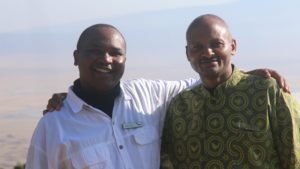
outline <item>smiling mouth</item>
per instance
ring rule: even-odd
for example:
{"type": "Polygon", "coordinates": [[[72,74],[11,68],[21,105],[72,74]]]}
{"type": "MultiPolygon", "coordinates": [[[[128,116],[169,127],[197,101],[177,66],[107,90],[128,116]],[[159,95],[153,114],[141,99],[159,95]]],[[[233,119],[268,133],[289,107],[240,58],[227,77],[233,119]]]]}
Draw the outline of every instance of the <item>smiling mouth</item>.
{"type": "Polygon", "coordinates": [[[93,69],[97,72],[104,73],[108,73],[112,71],[111,65],[110,67],[106,67],[100,66],[102,67],[94,67],[93,69]]]}
{"type": "Polygon", "coordinates": [[[219,59],[216,57],[214,57],[210,59],[205,59],[200,62],[200,63],[205,64],[216,62],[219,62],[219,59]]]}

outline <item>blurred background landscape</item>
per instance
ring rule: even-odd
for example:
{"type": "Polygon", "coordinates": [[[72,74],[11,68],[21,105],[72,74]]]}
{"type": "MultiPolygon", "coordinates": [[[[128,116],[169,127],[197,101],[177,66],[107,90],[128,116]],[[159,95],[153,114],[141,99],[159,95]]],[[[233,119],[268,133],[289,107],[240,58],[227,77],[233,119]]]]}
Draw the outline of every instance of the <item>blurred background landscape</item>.
{"type": "Polygon", "coordinates": [[[96,0],[85,1],[73,0],[58,1],[11,0],[3,2],[0,8],[0,19],[2,23],[0,29],[0,76],[1,80],[0,91],[0,168],[11,168],[19,162],[24,164],[30,139],[37,122],[42,117],[42,112],[52,94],[56,92],[65,92],[72,83],[78,76],[77,67],[73,66],[73,58],[72,54],[80,34],[86,27],[96,23],[107,23],[116,26],[123,34],[127,41],[127,59],[126,70],[123,80],[142,77],[153,79],[177,80],[191,77],[198,78],[197,74],[193,72],[185,57],[185,31],[191,21],[197,16],[208,13],[216,14],[224,19],[228,24],[237,42],[238,51],[232,61],[240,68],[247,70],[259,68],[270,68],[277,71],[286,78],[291,87],[293,95],[300,101],[300,50],[299,46],[300,32],[300,13],[299,9],[300,1],[294,0],[281,1],[277,0],[267,0],[263,1],[255,0],[250,1],[242,0],[158,0],[144,1],[132,0],[128,1],[112,0],[108,1],[96,0]]]}

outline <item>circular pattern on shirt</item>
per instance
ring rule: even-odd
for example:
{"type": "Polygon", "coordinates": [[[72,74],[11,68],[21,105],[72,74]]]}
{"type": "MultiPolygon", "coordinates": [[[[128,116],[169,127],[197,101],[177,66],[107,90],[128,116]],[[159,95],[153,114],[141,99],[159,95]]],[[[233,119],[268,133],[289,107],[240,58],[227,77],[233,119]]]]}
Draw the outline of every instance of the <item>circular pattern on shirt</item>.
{"type": "Polygon", "coordinates": [[[206,152],[211,156],[216,157],[220,155],[224,152],[224,139],[219,136],[212,136],[210,137],[209,137],[205,143],[205,152],[206,152]]]}
{"type": "Polygon", "coordinates": [[[220,113],[211,113],[213,114],[209,114],[206,121],[207,121],[207,128],[209,132],[215,133],[222,132],[224,127],[224,118],[222,114],[220,113]]]}
{"type": "Polygon", "coordinates": [[[237,114],[233,114],[228,117],[227,122],[227,126],[229,130],[230,131],[236,133],[240,132],[240,130],[243,124],[245,124],[247,120],[246,119],[242,114],[241,114],[235,113],[237,114]]]}
{"type": "Polygon", "coordinates": [[[218,160],[211,160],[206,164],[205,169],[224,169],[225,168],[222,162],[218,160]]]}
{"type": "Polygon", "coordinates": [[[187,131],[189,135],[198,135],[201,130],[202,126],[202,121],[199,114],[193,114],[192,117],[191,121],[187,124],[188,126],[188,127],[187,131]]]}
{"type": "Polygon", "coordinates": [[[252,118],[250,122],[251,126],[252,128],[253,126],[253,132],[249,132],[248,135],[249,139],[253,142],[265,142],[266,140],[269,136],[266,132],[268,123],[266,117],[262,114],[258,114],[252,118]]]}
{"type": "Polygon", "coordinates": [[[266,154],[265,150],[262,146],[258,145],[253,145],[249,147],[248,152],[248,161],[253,165],[257,167],[257,166],[261,166],[264,162],[266,160],[265,157],[266,159],[266,154]]]}
{"type": "Polygon", "coordinates": [[[229,154],[231,159],[231,157],[238,157],[238,159],[235,159],[235,163],[239,163],[243,161],[245,157],[244,156],[244,151],[243,147],[241,147],[242,145],[240,143],[236,144],[237,137],[232,137],[228,138],[228,139],[226,143],[226,150],[229,154]]]}
{"type": "Polygon", "coordinates": [[[182,99],[175,99],[175,101],[171,103],[173,104],[169,106],[171,108],[171,112],[174,113],[175,116],[182,116],[184,113],[189,112],[190,112],[189,107],[189,106],[186,102],[181,100],[182,99]]]}
{"type": "Polygon", "coordinates": [[[199,159],[199,158],[201,151],[201,141],[200,143],[199,138],[195,137],[190,137],[188,141],[187,142],[187,150],[189,158],[194,159],[199,159]]]}
{"type": "Polygon", "coordinates": [[[201,169],[201,163],[199,161],[195,161],[195,162],[190,163],[189,168],[190,169],[201,169]]]}
{"type": "Polygon", "coordinates": [[[281,130],[283,130],[282,133],[281,139],[284,144],[286,145],[290,145],[292,142],[292,135],[291,131],[293,131],[288,127],[283,129],[281,130]]]}
{"type": "Polygon", "coordinates": [[[240,90],[244,90],[252,86],[253,84],[253,82],[254,80],[250,78],[246,78],[242,80],[240,80],[238,81],[239,85],[235,85],[235,88],[240,90]]]}
{"type": "Polygon", "coordinates": [[[191,105],[191,109],[193,109],[189,112],[197,112],[197,110],[199,110],[203,107],[204,103],[204,99],[198,97],[201,97],[197,95],[195,96],[194,96],[190,98],[189,98],[188,102],[189,101],[191,105]]]}
{"type": "Polygon", "coordinates": [[[181,140],[176,140],[176,142],[174,144],[174,149],[175,153],[174,153],[177,160],[182,162],[183,161],[185,160],[187,156],[186,143],[181,140]]]}
{"type": "Polygon", "coordinates": [[[172,129],[173,129],[174,137],[179,138],[180,138],[185,134],[186,130],[186,125],[187,125],[185,120],[182,118],[176,117],[178,118],[175,118],[172,124],[173,124],[172,129]]]}
{"type": "Polygon", "coordinates": [[[269,82],[270,84],[270,81],[266,79],[261,79],[263,80],[255,80],[254,83],[255,88],[260,89],[267,89],[268,85],[269,82]]]}
{"type": "Polygon", "coordinates": [[[240,111],[246,109],[249,103],[249,100],[247,95],[245,94],[247,93],[239,92],[235,92],[229,96],[229,105],[232,109],[236,111],[240,111]]]}
{"type": "Polygon", "coordinates": [[[257,91],[254,95],[252,99],[252,105],[254,109],[254,110],[258,111],[262,111],[266,109],[267,108],[267,104],[266,91],[257,91]]]}
{"type": "Polygon", "coordinates": [[[290,111],[286,109],[288,109],[286,106],[282,105],[277,105],[279,106],[278,111],[277,115],[276,113],[277,120],[280,125],[285,125],[291,123],[289,117],[285,115],[287,114],[285,113],[279,113],[282,112],[288,112],[290,111]]]}
{"type": "Polygon", "coordinates": [[[207,102],[208,109],[215,111],[215,110],[219,110],[224,107],[225,103],[226,100],[225,95],[218,95],[218,97],[214,97],[209,99],[207,102]]]}

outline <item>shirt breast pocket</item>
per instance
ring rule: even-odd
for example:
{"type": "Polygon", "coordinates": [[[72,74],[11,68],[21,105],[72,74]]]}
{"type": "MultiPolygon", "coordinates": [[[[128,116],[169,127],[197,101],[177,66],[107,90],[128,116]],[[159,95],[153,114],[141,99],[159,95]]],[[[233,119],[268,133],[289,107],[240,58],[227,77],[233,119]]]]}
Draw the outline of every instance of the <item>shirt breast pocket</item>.
{"type": "Polygon", "coordinates": [[[75,169],[111,169],[111,163],[109,151],[103,146],[92,146],[94,147],[90,147],[82,149],[75,153],[71,155],[71,160],[72,164],[75,169]]]}
{"type": "Polygon", "coordinates": [[[253,124],[245,122],[239,121],[237,122],[232,122],[232,126],[236,129],[241,132],[256,133],[265,133],[267,130],[269,125],[267,121],[260,121],[259,123],[255,123],[253,124]]]}
{"type": "Polygon", "coordinates": [[[146,126],[148,127],[144,127],[139,129],[138,130],[134,135],[134,139],[137,144],[142,145],[146,145],[152,143],[156,141],[159,141],[159,136],[158,132],[155,127],[150,126],[146,126]]]}
{"type": "Polygon", "coordinates": [[[138,155],[137,159],[139,159],[142,164],[143,167],[139,167],[145,169],[150,169],[159,168],[160,148],[160,138],[159,134],[158,129],[152,126],[144,126],[134,133],[133,138],[134,141],[136,145],[138,151],[138,155]],[[151,163],[148,162],[151,161],[151,163]]]}

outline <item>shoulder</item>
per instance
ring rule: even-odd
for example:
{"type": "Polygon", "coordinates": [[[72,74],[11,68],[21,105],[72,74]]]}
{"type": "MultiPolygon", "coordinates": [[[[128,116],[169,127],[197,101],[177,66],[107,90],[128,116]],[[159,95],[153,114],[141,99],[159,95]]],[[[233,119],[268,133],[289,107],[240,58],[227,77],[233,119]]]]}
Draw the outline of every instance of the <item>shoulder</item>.
{"type": "Polygon", "coordinates": [[[263,90],[274,88],[272,89],[279,88],[280,88],[279,85],[275,79],[271,77],[269,78],[264,77],[256,75],[241,73],[241,78],[238,84],[241,85],[246,85],[244,86],[250,85],[258,89],[265,89],[263,90]]]}
{"type": "Polygon", "coordinates": [[[201,83],[201,81],[197,79],[191,78],[180,80],[159,80],[161,79],[153,80],[141,78],[137,78],[139,79],[134,79],[123,81],[121,82],[121,86],[127,87],[130,88],[136,88],[155,87],[172,86],[186,86],[186,87],[201,83]]]}
{"type": "Polygon", "coordinates": [[[58,123],[57,122],[66,120],[70,118],[71,115],[72,117],[72,113],[68,107],[68,104],[65,100],[64,102],[64,106],[58,111],[49,112],[43,116],[40,120],[40,122],[44,124],[45,125],[54,125],[54,123],[58,123]]]}
{"type": "Polygon", "coordinates": [[[40,122],[47,126],[50,125],[52,127],[56,126],[57,123],[64,123],[65,121],[69,121],[74,118],[71,117],[73,116],[81,110],[83,103],[83,101],[79,98],[76,95],[72,90],[70,86],[66,99],[63,101],[63,105],[59,110],[51,112],[49,112],[42,117],[40,122]]]}
{"type": "Polygon", "coordinates": [[[186,104],[184,103],[188,104],[191,103],[191,100],[199,100],[199,98],[202,98],[202,94],[198,92],[198,90],[200,87],[200,85],[197,85],[192,88],[188,88],[182,91],[178,94],[172,98],[171,103],[171,105],[178,104],[186,104]],[[198,98],[195,98],[196,97],[198,98]]]}

